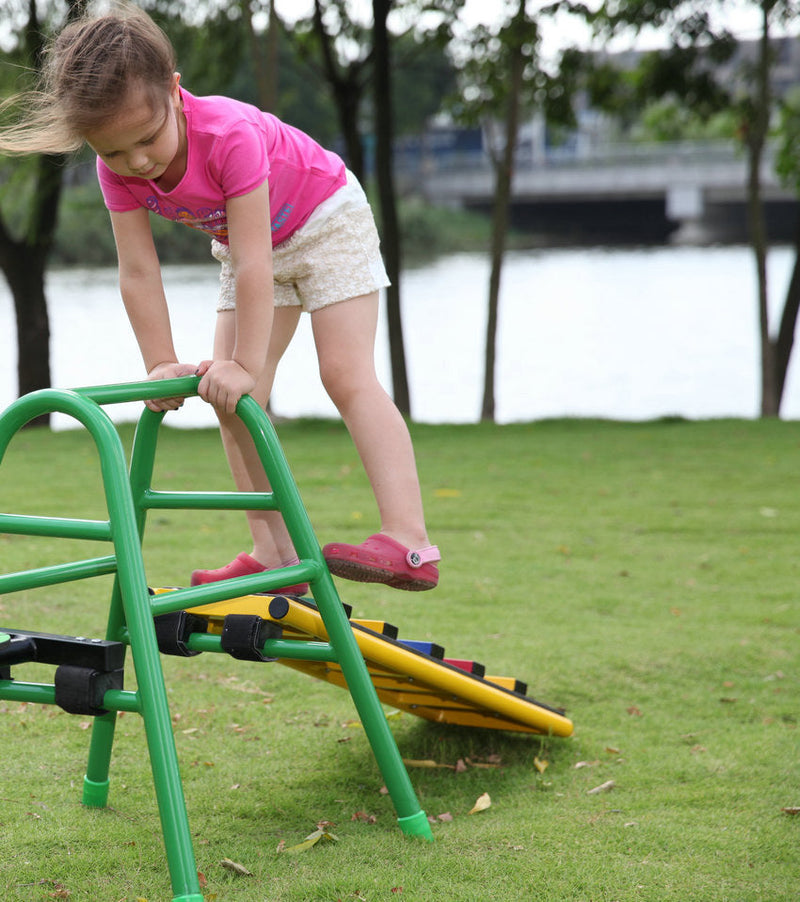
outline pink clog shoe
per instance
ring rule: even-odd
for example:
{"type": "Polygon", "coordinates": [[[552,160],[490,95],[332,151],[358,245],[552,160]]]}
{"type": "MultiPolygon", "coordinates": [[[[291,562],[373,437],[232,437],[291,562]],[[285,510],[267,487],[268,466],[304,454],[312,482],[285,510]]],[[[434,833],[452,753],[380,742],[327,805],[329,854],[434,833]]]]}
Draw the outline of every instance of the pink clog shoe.
{"type": "Polygon", "coordinates": [[[358,545],[339,543],[330,543],[323,548],[323,555],[332,574],[355,581],[383,583],[391,587],[411,591],[422,591],[434,588],[438,585],[439,573],[435,563],[441,559],[438,548],[433,546],[415,550],[410,550],[389,536],[377,533],[358,545]]]}
{"type": "MultiPolygon", "coordinates": [[[[275,568],[267,568],[247,553],[240,553],[232,562],[225,566],[214,570],[195,570],[191,575],[190,586],[195,586],[258,573],[275,568]]],[[[295,595],[294,596],[307,594],[309,590],[309,585],[305,583],[273,590],[275,594],[295,595]]],[[[300,563],[298,560],[289,563],[300,563]]]]}

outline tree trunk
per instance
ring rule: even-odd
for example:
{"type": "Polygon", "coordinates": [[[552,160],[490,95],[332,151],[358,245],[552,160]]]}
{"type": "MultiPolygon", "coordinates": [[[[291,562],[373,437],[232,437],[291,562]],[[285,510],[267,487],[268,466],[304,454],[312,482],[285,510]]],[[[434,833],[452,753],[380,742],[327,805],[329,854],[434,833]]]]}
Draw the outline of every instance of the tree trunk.
{"type": "Polygon", "coordinates": [[[769,62],[769,12],[764,8],[757,64],[757,87],[748,133],[748,213],[751,246],[754,253],[757,274],[759,323],[761,354],[761,417],[778,416],[779,408],[776,374],[776,349],[770,335],[768,313],[768,299],[767,262],[768,246],[761,186],[761,166],[769,122],[770,99],[769,62]]]}
{"type": "MultiPolygon", "coordinates": [[[[64,157],[44,155],[37,158],[34,194],[26,228],[16,240],[0,217],[0,266],[11,290],[16,315],[18,356],[17,366],[18,393],[22,395],[51,386],[49,321],[45,290],[45,268],[55,233],[61,193],[64,157]]],[[[45,40],[40,25],[35,0],[30,0],[28,7],[29,15],[24,38],[30,63],[38,69],[45,40]]],[[[68,0],[67,21],[78,17],[85,7],[85,0],[68,0]]],[[[39,425],[49,424],[49,415],[44,415],[33,422],[39,425]]]]}
{"type": "MultiPolygon", "coordinates": [[[[500,159],[495,160],[496,180],[491,246],[491,265],[485,350],[484,388],[481,415],[481,420],[494,422],[495,418],[495,380],[497,329],[501,275],[507,240],[515,155],[519,127],[520,105],[525,62],[522,45],[515,41],[512,46],[510,80],[505,126],[505,145],[500,159]]],[[[525,15],[525,1],[521,0],[515,19],[522,20],[525,15]]]]}
{"type": "Polygon", "coordinates": [[[332,39],[326,30],[323,21],[323,11],[319,0],[315,0],[313,14],[313,25],[320,46],[326,77],[334,95],[334,100],[345,145],[345,154],[348,166],[360,182],[364,182],[365,174],[364,157],[359,124],[359,115],[363,91],[361,80],[362,63],[351,63],[343,75],[336,62],[332,39]]]}
{"type": "Polygon", "coordinates": [[[792,352],[797,321],[800,310],[800,209],[799,207],[794,239],[795,258],[792,273],[786,295],[779,332],[775,347],[775,373],[777,406],[779,411],[783,397],[788,369],[792,352]]]}
{"type": "Polygon", "coordinates": [[[390,44],[387,23],[388,14],[392,6],[392,0],[373,0],[373,42],[376,154],[376,171],[382,223],[382,238],[387,271],[392,284],[387,290],[387,311],[394,400],[401,413],[409,417],[411,413],[405,358],[400,301],[400,235],[394,186],[392,150],[393,122],[391,97],[390,44]]]}
{"type": "Polygon", "coordinates": [[[270,0],[268,29],[266,35],[266,48],[254,27],[250,0],[240,0],[240,7],[251,54],[256,86],[256,95],[259,108],[266,111],[275,111],[277,102],[278,62],[277,64],[279,19],[274,6],[274,0],[270,0]]]}

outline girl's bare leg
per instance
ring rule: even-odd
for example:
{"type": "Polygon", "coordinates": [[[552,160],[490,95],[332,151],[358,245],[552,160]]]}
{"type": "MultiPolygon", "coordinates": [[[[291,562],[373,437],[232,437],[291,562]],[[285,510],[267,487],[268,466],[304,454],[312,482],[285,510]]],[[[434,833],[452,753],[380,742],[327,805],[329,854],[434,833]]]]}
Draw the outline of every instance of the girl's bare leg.
{"type": "Polygon", "coordinates": [[[322,382],[341,415],[352,437],[377,501],[381,523],[381,531],[411,549],[429,546],[413,447],[406,423],[391,398],[378,381],[374,363],[374,345],[377,326],[379,295],[375,292],[326,307],[311,314],[313,333],[316,345],[322,382]]]}
{"type": "MultiPolygon", "coordinates": [[[[234,481],[240,491],[266,492],[271,489],[249,432],[238,417],[225,415],[217,411],[223,444],[234,481]]],[[[253,541],[252,557],[267,567],[273,568],[290,562],[296,555],[281,514],[275,511],[247,511],[247,518],[253,541]]],[[[270,395],[277,366],[296,329],[301,312],[299,307],[280,307],[275,309],[273,324],[265,371],[251,395],[264,407],[270,395]]],[[[214,347],[214,359],[229,358],[233,348],[235,332],[235,311],[221,311],[218,316],[214,347]]]]}

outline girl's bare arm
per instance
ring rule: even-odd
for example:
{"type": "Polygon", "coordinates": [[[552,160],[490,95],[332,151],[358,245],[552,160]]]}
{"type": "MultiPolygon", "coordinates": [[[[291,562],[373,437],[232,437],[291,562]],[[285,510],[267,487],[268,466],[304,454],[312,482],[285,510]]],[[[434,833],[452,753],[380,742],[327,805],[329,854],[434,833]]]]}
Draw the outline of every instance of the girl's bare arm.
{"type": "Polygon", "coordinates": [[[231,359],[214,361],[204,375],[199,387],[199,395],[216,406],[230,413],[234,411],[239,398],[253,389],[265,366],[272,324],[274,300],[268,187],[266,183],[244,196],[231,199],[226,203],[232,266],[234,272],[236,292],[236,337],[231,359]]]}
{"type": "MultiPolygon", "coordinates": [[[[193,364],[179,364],[173,341],[169,313],[161,276],[160,263],[153,241],[148,212],[143,209],[123,212],[111,212],[111,221],[118,253],[120,290],[125,308],[139,346],[148,376],[152,378],[165,378],[193,374],[196,368],[193,364]]],[[[183,400],[178,398],[168,398],[146,403],[153,410],[176,409],[183,400]]]]}

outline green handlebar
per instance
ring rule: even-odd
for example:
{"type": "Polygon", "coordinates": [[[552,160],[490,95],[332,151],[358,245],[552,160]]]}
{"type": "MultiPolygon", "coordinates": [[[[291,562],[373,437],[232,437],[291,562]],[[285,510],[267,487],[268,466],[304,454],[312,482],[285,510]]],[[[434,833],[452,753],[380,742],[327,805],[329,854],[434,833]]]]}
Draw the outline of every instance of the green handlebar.
{"type": "Polygon", "coordinates": [[[197,395],[200,378],[196,375],[176,378],[159,380],[148,380],[140,382],[76,388],[74,392],[92,400],[96,403],[101,405],[149,400],[153,399],[178,396],[189,397],[197,395]]]}

